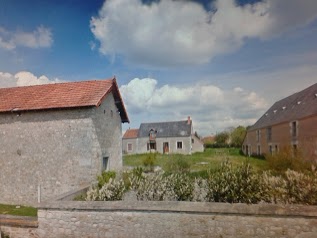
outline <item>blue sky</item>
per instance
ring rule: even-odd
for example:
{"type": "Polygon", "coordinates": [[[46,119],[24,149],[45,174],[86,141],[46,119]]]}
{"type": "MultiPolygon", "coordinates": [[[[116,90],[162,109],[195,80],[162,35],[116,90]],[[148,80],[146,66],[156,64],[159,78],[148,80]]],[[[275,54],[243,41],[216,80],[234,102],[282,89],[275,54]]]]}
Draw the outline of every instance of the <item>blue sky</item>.
{"type": "Polygon", "coordinates": [[[127,0],[56,0],[52,1],[32,0],[27,1],[15,0],[0,0],[0,87],[16,86],[55,82],[110,78],[116,76],[127,108],[131,123],[122,128],[138,127],[141,122],[150,121],[181,120],[191,116],[196,130],[202,135],[207,135],[233,126],[253,124],[273,102],[317,82],[317,4],[316,0],[269,0],[263,1],[251,0],[245,1],[223,0],[212,1],[206,0],[153,1],[127,0]]]}

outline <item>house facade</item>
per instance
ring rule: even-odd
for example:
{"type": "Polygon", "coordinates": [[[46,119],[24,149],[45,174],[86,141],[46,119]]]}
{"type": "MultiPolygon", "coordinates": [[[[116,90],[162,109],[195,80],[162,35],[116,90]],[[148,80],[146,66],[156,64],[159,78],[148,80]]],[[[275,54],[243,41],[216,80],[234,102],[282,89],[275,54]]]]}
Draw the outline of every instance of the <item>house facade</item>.
{"type": "Polygon", "coordinates": [[[129,120],[115,79],[105,80],[87,81],[0,89],[0,195],[0,203],[33,204],[77,188],[90,183],[104,170],[120,170],[122,166],[122,130],[121,124],[129,120]]]}
{"type": "Polygon", "coordinates": [[[199,138],[193,133],[192,121],[189,116],[188,119],[183,121],[162,122],[150,123],[142,123],[139,129],[128,129],[125,133],[123,137],[123,152],[127,154],[133,154],[153,152],[158,152],[164,154],[176,153],[185,154],[190,154],[196,152],[203,152],[204,148],[203,144],[199,138]]]}
{"type": "Polygon", "coordinates": [[[272,154],[279,151],[283,148],[287,147],[291,147],[295,150],[300,150],[304,157],[311,160],[317,160],[317,84],[314,85],[283,99],[277,102],[248,130],[242,148],[245,154],[249,155],[253,154],[257,155],[268,154],[272,154]]]}

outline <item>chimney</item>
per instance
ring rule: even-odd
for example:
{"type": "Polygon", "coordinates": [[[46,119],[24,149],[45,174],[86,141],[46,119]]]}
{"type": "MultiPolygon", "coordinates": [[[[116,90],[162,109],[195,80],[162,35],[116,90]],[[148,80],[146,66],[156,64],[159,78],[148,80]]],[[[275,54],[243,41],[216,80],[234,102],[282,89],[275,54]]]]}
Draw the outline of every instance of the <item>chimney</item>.
{"type": "Polygon", "coordinates": [[[191,120],[190,116],[188,116],[187,124],[189,125],[190,124],[191,120]]]}

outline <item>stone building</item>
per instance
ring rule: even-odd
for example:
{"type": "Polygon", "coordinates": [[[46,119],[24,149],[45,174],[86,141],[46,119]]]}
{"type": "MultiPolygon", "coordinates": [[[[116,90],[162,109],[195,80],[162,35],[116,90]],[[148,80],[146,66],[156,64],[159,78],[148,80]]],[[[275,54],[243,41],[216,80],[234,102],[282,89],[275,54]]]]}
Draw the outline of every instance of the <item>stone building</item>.
{"type": "Polygon", "coordinates": [[[53,197],[92,182],[104,170],[120,170],[122,166],[122,123],[130,122],[115,79],[105,80],[87,81],[63,83],[0,89],[0,203],[17,203],[30,204],[53,197]]]}
{"type": "Polygon", "coordinates": [[[123,152],[128,154],[132,154],[152,152],[157,152],[167,154],[171,153],[190,154],[196,152],[203,152],[204,148],[203,144],[193,131],[192,121],[189,116],[188,119],[183,121],[162,122],[150,123],[141,123],[140,128],[138,129],[128,129],[125,133],[123,137],[123,152]]]}
{"type": "Polygon", "coordinates": [[[283,148],[288,147],[292,147],[295,151],[299,149],[306,159],[310,159],[317,160],[317,84],[315,84],[301,91],[287,97],[275,103],[247,132],[242,148],[245,154],[251,155],[252,154],[258,155],[267,154],[272,154],[279,151],[283,148]]]}

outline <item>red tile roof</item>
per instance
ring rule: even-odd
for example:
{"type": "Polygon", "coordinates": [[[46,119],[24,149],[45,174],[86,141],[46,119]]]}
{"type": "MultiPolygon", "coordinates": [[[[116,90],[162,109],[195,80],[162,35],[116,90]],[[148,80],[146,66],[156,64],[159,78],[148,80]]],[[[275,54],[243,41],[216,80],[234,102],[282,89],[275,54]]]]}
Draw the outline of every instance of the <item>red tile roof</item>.
{"type": "Polygon", "coordinates": [[[19,87],[7,88],[0,88],[0,112],[6,112],[29,111],[37,110],[58,109],[99,106],[104,98],[110,93],[113,93],[116,105],[119,109],[122,122],[129,122],[128,116],[126,111],[115,79],[110,79],[108,80],[99,80],[75,82],[61,83],[19,87]]]}
{"type": "Polygon", "coordinates": [[[123,136],[124,139],[137,138],[138,134],[138,131],[140,130],[136,129],[128,129],[123,136]]]}

